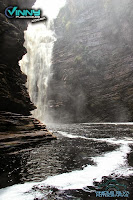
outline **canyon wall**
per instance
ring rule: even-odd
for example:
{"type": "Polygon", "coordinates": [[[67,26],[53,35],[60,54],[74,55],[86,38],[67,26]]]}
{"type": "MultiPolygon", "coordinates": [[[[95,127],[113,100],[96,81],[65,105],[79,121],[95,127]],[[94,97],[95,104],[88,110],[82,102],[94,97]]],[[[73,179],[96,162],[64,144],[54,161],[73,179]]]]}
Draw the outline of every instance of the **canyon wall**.
{"type": "Polygon", "coordinates": [[[25,74],[23,74],[18,63],[26,52],[26,50],[23,46],[24,42],[24,30],[26,30],[29,21],[24,20],[10,19],[8,20],[5,16],[4,11],[7,6],[11,6],[16,5],[21,8],[31,8],[35,1],[36,0],[28,0],[28,2],[22,1],[13,0],[9,2],[8,0],[3,0],[5,1],[0,1],[0,60],[0,154],[19,151],[20,150],[39,143],[42,141],[56,139],[56,137],[46,129],[46,126],[36,119],[30,116],[30,111],[36,108],[31,101],[25,85],[27,78],[25,74]]]}
{"type": "Polygon", "coordinates": [[[133,121],[133,22],[133,14],[132,10],[133,6],[133,2],[129,0],[68,0],[65,7],[61,10],[59,15],[55,22],[56,34],[57,40],[55,44],[53,59],[53,76],[49,84],[49,93],[48,95],[49,111],[53,117],[57,122],[114,122],[133,121]]]}
{"type": "MultiPolygon", "coordinates": [[[[49,83],[48,93],[47,97],[49,114],[53,116],[53,120],[57,122],[111,122],[115,121],[120,122],[133,120],[133,81],[132,77],[133,71],[133,55],[132,51],[133,45],[133,28],[132,21],[133,17],[132,13],[133,3],[131,0],[67,0],[66,5],[60,12],[55,22],[55,27],[57,40],[55,44],[53,55],[53,62],[52,71],[53,75],[49,83]]],[[[4,10],[9,4],[8,0],[0,1],[0,43],[1,47],[0,52],[0,111],[5,111],[17,113],[25,115],[29,115],[31,110],[36,109],[30,100],[29,95],[25,86],[26,81],[26,77],[21,71],[18,62],[27,51],[23,46],[24,40],[24,32],[27,26],[27,21],[23,20],[19,20],[7,19],[4,14],[4,10]]],[[[22,8],[25,7],[32,7],[34,0],[29,1],[25,3],[25,1],[17,1],[12,0],[9,5],[17,5],[22,8]]]]}
{"type": "Polygon", "coordinates": [[[26,50],[23,46],[24,40],[24,31],[27,27],[27,21],[25,20],[7,19],[4,14],[4,11],[7,6],[16,5],[22,8],[24,7],[31,8],[35,1],[36,0],[31,0],[25,3],[25,1],[21,1],[13,0],[9,2],[8,0],[3,0],[5,1],[0,1],[0,56],[0,111],[6,111],[23,114],[25,115],[29,115],[31,110],[35,109],[35,106],[31,103],[27,89],[25,86],[26,80],[26,76],[21,72],[20,67],[18,64],[19,61],[26,52],[26,50]]]}

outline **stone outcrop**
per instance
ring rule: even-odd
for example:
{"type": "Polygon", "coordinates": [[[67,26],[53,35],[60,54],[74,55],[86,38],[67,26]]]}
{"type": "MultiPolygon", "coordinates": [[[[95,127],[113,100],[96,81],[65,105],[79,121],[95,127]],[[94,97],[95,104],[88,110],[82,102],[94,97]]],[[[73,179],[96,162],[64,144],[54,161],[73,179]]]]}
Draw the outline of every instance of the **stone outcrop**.
{"type": "MultiPolygon", "coordinates": [[[[26,76],[21,72],[20,67],[18,64],[19,61],[26,52],[26,50],[23,46],[24,40],[24,34],[23,32],[27,25],[27,22],[22,20],[22,24],[21,26],[20,21],[16,20],[16,21],[11,19],[9,20],[5,17],[4,12],[5,8],[9,5],[9,1],[0,1],[1,8],[0,9],[0,47],[1,45],[0,52],[0,102],[1,102],[0,106],[0,110],[29,115],[31,110],[35,109],[35,107],[30,100],[29,95],[25,86],[26,80],[26,76]]],[[[18,1],[11,1],[10,5],[17,5],[18,1]]],[[[18,6],[21,6],[20,2],[18,6]]]]}
{"type": "Polygon", "coordinates": [[[42,130],[46,131],[46,127],[45,125],[40,123],[40,121],[34,118],[27,116],[22,116],[24,115],[8,112],[0,112],[0,132],[7,131],[27,131],[38,130],[42,130]]]}
{"type": "Polygon", "coordinates": [[[47,130],[45,125],[42,124],[37,120],[29,116],[31,111],[36,108],[31,101],[29,95],[25,86],[27,79],[26,75],[20,70],[19,61],[26,52],[26,50],[23,46],[24,42],[24,31],[27,27],[28,21],[24,20],[7,19],[4,14],[4,11],[7,6],[13,5],[17,5],[22,8],[31,8],[35,1],[36,0],[28,0],[28,2],[22,1],[13,0],[9,2],[8,0],[0,1],[0,147],[1,153],[5,152],[14,151],[17,147],[17,149],[21,149],[21,147],[25,147],[29,144],[44,140],[55,139],[55,137],[47,130]]]}
{"type": "Polygon", "coordinates": [[[58,17],[55,21],[55,24],[57,40],[55,44],[53,62],[53,76],[50,83],[49,96],[50,112],[55,116],[55,120],[65,122],[111,122],[115,121],[119,122],[126,121],[133,121],[133,49],[133,17],[132,13],[133,3],[131,0],[80,0],[77,1],[73,0],[68,0],[65,7],[60,12],[58,17]]]}
{"type": "Polygon", "coordinates": [[[28,116],[22,116],[24,115],[8,112],[0,112],[0,153],[7,153],[17,151],[19,151],[24,148],[38,143],[39,142],[52,140],[57,138],[52,134],[52,133],[47,130],[46,126],[36,119],[28,116]]]}

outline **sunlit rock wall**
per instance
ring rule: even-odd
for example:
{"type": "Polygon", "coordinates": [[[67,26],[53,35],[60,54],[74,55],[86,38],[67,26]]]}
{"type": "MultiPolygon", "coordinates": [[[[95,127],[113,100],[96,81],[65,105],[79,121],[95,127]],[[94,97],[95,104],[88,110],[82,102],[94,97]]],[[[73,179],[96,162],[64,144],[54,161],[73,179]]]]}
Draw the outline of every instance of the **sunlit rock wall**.
{"type": "Polygon", "coordinates": [[[49,85],[49,108],[51,115],[53,115],[55,121],[64,122],[111,122],[115,121],[119,122],[126,121],[133,121],[133,22],[133,1],[129,0],[68,0],[66,6],[61,11],[55,23],[57,38],[54,50],[53,63],[53,76],[49,85]]]}

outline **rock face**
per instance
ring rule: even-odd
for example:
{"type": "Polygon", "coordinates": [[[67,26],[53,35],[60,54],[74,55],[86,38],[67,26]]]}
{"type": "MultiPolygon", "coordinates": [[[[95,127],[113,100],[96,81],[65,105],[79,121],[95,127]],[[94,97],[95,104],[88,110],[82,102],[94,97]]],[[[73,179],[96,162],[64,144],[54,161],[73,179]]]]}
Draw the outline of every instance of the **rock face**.
{"type": "Polygon", "coordinates": [[[0,62],[0,149],[1,153],[15,151],[16,149],[20,150],[21,148],[36,142],[44,140],[55,139],[55,138],[51,133],[47,131],[46,126],[42,124],[37,120],[28,116],[30,115],[30,111],[36,108],[30,100],[29,95],[25,86],[26,80],[26,76],[22,73],[18,64],[19,61],[26,52],[26,50],[23,46],[24,40],[24,31],[27,26],[27,21],[23,20],[15,20],[11,19],[9,20],[4,16],[4,11],[7,6],[13,5],[17,5],[22,8],[24,7],[31,8],[35,0],[30,0],[27,2],[14,0],[10,1],[4,0],[0,2],[0,62]]]}
{"type": "MultiPolygon", "coordinates": [[[[29,96],[29,95],[25,86],[26,80],[26,76],[22,73],[18,64],[19,61],[26,52],[26,50],[23,46],[24,40],[24,34],[23,32],[27,25],[26,21],[21,20],[22,24],[21,26],[20,21],[10,20],[7,19],[4,14],[4,11],[7,6],[9,6],[9,1],[4,0],[6,1],[0,1],[0,47],[1,45],[0,52],[0,102],[1,102],[0,106],[0,110],[13,112],[16,113],[20,113],[25,115],[29,115],[31,110],[35,109],[35,107],[31,102],[29,96]]],[[[20,6],[23,5],[21,0],[21,3],[18,3],[18,1],[12,1],[11,0],[10,5],[16,5],[20,6]]],[[[31,7],[34,1],[30,1],[30,2],[31,7]]]]}
{"type": "Polygon", "coordinates": [[[12,152],[17,151],[15,150],[19,151],[24,148],[28,146],[28,147],[41,141],[46,141],[56,139],[56,138],[52,133],[47,130],[45,125],[40,123],[38,120],[31,117],[21,115],[21,114],[12,113],[8,112],[0,112],[0,154],[12,152]]]}
{"type": "Polygon", "coordinates": [[[0,113],[0,132],[9,131],[13,132],[14,131],[24,131],[41,130],[45,130],[46,132],[46,126],[40,123],[40,121],[31,117],[27,116],[22,116],[24,115],[9,112],[5,112],[3,111],[1,112],[0,113]]]}
{"type": "Polygon", "coordinates": [[[115,122],[132,121],[133,119],[133,23],[132,25],[133,17],[133,1],[129,0],[68,0],[65,7],[60,12],[58,17],[55,22],[57,40],[55,44],[53,62],[53,76],[50,82],[50,87],[48,96],[49,104],[50,104],[49,109],[53,116],[61,122],[110,122],[117,121],[115,122]]]}

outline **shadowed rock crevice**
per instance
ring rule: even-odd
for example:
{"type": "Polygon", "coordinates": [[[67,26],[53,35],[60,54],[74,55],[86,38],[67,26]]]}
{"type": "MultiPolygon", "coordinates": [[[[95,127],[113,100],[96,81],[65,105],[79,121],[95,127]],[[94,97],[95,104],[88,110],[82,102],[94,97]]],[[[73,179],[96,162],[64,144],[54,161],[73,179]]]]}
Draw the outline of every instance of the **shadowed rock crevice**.
{"type": "MultiPolygon", "coordinates": [[[[1,103],[0,106],[0,110],[5,111],[7,111],[15,113],[19,113],[25,115],[30,115],[30,111],[34,109],[35,109],[35,107],[31,101],[25,85],[27,79],[25,75],[21,72],[20,67],[18,64],[19,61],[26,52],[26,50],[23,46],[24,40],[24,29],[26,29],[27,25],[27,21],[25,20],[16,20],[12,19],[8,20],[4,15],[4,11],[7,6],[9,6],[9,2],[5,1],[0,1],[1,8],[0,9],[0,44],[1,48],[0,49],[0,99],[1,103]]],[[[14,2],[10,2],[10,5],[16,5],[20,6],[24,4],[21,3],[23,2],[19,3],[16,1],[12,1],[14,2]]],[[[31,7],[34,1],[33,2],[32,0],[30,5],[31,7]]]]}

